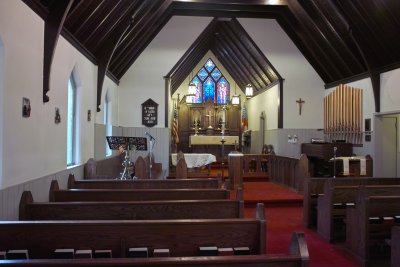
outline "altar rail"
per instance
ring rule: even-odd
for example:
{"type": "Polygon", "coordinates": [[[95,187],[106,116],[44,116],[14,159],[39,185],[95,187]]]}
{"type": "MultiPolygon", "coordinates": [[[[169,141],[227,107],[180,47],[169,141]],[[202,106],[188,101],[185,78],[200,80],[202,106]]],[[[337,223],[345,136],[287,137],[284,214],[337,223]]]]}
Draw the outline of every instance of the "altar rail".
{"type": "Polygon", "coordinates": [[[306,155],[302,154],[300,158],[296,158],[274,155],[269,155],[268,160],[268,171],[270,180],[275,182],[289,187],[294,189],[299,192],[303,192],[303,185],[306,177],[310,177],[308,166],[308,160],[306,155]]]}
{"type": "Polygon", "coordinates": [[[267,177],[268,175],[268,166],[269,156],[271,155],[263,154],[244,154],[243,159],[243,177],[267,177]]]}

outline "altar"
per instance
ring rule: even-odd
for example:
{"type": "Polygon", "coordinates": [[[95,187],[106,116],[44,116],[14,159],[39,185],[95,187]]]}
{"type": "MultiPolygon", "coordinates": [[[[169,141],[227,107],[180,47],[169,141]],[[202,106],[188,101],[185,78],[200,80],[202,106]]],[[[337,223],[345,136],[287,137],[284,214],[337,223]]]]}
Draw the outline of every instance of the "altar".
{"type": "Polygon", "coordinates": [[[239,137],[237,136],[223,136],[219,135],[215,136],[197,135],[191,135],[190,137],[189,144],[189,148],[193,145],[222,145],[222,140],[225,140],[224,145],[239,145],[239,137]]]}

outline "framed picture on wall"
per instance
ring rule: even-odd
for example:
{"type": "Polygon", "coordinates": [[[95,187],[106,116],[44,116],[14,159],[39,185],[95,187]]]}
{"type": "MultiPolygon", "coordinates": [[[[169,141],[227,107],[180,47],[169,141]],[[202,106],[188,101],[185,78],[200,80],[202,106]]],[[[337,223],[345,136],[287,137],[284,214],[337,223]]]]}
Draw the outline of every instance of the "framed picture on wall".
{"type": "Polygon", "coordinates": [[[28,98],[23,98],[22,105],[22,116],[27,118],[30,117],[31,108],[30,101],[28,98]]]}

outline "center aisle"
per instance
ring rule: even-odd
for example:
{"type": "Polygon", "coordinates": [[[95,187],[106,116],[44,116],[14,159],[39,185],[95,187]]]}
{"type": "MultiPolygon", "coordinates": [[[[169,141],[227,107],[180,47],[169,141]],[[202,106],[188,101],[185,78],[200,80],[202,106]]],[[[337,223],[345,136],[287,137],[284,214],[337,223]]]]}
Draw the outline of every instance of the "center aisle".
{"type": "Polygon", "coordinates": [[[245,217],[250,218],[254,216],[255,210],[255,203],[260,202],[265,203],[265,211],[267,223],[267,253],[278,254],[287,252],[292,232],[295,231],[304,232],[306,238],[310,256],[310,267],[361,267],[341,246],[328,243],[320,238],[316,232],[303,226],[302,223],[302,195],[296,193],[289,189],[270,182],[244,182],[245,217]]]}

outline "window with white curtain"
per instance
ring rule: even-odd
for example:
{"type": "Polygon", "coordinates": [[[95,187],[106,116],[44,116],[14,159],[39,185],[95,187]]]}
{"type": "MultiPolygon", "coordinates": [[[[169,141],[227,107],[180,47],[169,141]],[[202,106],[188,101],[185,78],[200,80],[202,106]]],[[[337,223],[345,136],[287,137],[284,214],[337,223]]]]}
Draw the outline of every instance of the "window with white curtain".
{"type": "MultiPolygon", "coordinates": [[[[104,108],[104,122],[106,129],[106,136],[111,136],[112,134],[112,103],[109,94],[109,92],[108,91],[105,97],[104,108]]],[[[109,147],[107,141],[106,142],[106,156],[110,156],[112,154],[112,150],[109,147]]]]}
{"type": "Polygon", "coordinates": [[[77,150],[76,152],[77,132],[77,86],[73,75],[72,73],[68,82],[68,104],[67,127],[67,166],[71,166],[76,165],[76,158],[77,150]]]}

